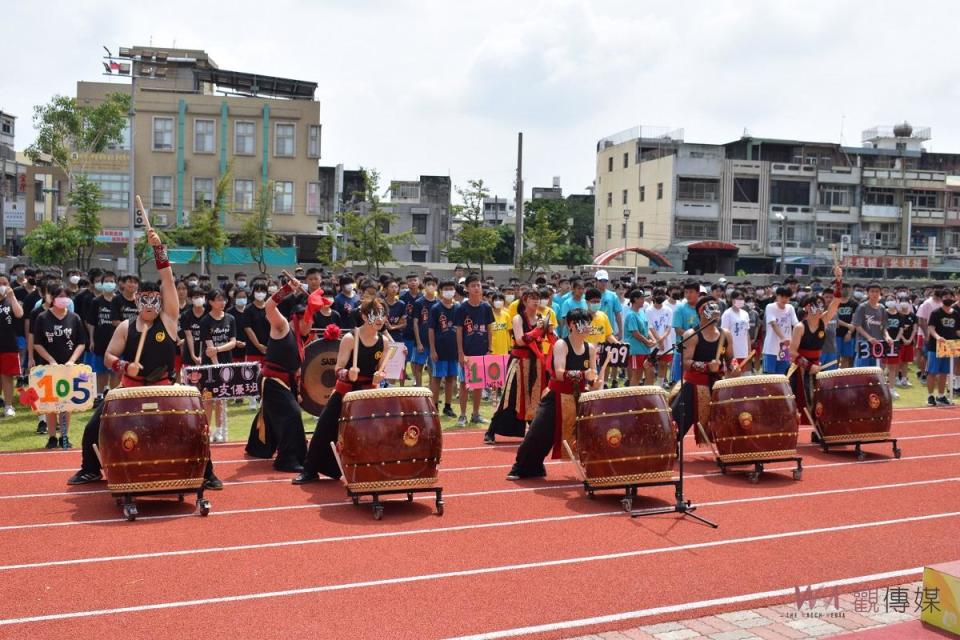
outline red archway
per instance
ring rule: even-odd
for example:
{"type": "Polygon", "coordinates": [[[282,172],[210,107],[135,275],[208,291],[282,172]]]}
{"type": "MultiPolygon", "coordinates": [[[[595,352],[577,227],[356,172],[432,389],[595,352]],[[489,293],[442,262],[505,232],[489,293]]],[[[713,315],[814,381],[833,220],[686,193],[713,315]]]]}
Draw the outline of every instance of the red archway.
{"type": "Polygon", "coordinates": [[[653,265],[670,269],[674,269],[672,263],[661,253],[653,250],[640,247],[631,247],[623,248],[611,249],[600,254],[593,259],[593,264],[599,266],[603,266],[607,265],[615,258],[626,252],[633,252],[647,257],[653,265]]]}

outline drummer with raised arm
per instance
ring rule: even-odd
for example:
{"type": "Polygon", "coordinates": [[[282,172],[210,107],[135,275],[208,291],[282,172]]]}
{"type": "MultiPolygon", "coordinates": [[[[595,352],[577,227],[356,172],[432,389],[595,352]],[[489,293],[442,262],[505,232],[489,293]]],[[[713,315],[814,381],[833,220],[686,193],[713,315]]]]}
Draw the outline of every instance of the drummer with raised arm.
{"type": "MultiPolygon", "coordinates": [[[[157,233],[147,222],[147,240],[153,250],[160,283],[142,283],[136,297],[137,317],[119,322],[104,355],[104,364],[120,377],[120,387],[170,385],[176,374],[175,368],[179,306],[176,286],[166,249],[157,233]]],[[[68,484],[77,485],[102,480],[101,466],[94,449],[99,436],[101,414],[105,405],[101,405],[94,412],[84,430],[81,469],[68,480],[68,484]]],[[[212,461],[208,461],[204,476],[206,489],[222,489],[222,483],[213,473],[212,461]]]]}
{"type": "Polygon", "coordinates": [[[385,341],[381,331],[386,321],[386,307],[380,298],[371,298],[362,303],[359,308],[360,324],[354,333],[344,335],[341,340],[336,363],[337,385],[318,419],[314,434],[311,440],[303,470],[291,483],[302,484],[317,481],[320,473],[334,479],[339,479],[342,474],[330,445],[337,440],[343,397],[348,392],[378,387],[384,378],[380,365],[384,355],[385,341]]]}

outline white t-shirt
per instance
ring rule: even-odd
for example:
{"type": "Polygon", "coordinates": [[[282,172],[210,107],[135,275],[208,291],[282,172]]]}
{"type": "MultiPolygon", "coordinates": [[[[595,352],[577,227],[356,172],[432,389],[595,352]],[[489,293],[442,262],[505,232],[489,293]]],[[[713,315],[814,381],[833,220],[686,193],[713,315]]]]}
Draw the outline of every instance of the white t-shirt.
{"type": "Polygon", "coordinates": [[[721,328],[730,332],[733,338],[733,358],[742,359],[746,358],[750,351],[749,322],[749,315],[747,311],[731,307],[722,313],[721,322],[721,328]]]}
{"type": "Polygon", "coordinates": [[[673,310],[664,303],[659,310],[652,306],[645,311],[648,326],[656,331],[658,335],[665,336],[662,347],[659,347],[661,354],[673,347],[675,338],[675,331],[672,327],[673,310]]]}
{"type": "MultiPolygon", "coordinates": [[[[929,297],[922,302],[917,309],[916,314],[917,318],[929,321],[930,315],[934,310],[943,306],[939,301],[934,301],[932,297],[929,297]]],[[[922,337],[927,337],[918,323],[917,331],[922,337]]]]}
{"type": "Polygon", "coordinates": [[[788,302],[782,310],[777,303],[773,302],[766,306],[764,324],[766,329],[762,354],[778,356],[780,352],[780,339],[769,324],[776,322],[786,342],[790,340],[793,328],[798,322],[794,307],[788,302]]]}

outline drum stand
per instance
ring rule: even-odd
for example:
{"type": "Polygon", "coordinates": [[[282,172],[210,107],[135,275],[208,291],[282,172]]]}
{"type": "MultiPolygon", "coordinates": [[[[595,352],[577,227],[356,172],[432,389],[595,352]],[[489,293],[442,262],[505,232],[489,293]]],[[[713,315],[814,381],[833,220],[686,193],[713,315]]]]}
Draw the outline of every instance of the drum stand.
{"type": "MultiPolygon", "coordinates": [[[[707,519],[693,513],[697,509],[696,505],[684,498],[684,438],[677,429],[678,443],[678,467],[679,477],[675,480],[651,483],[642,486],[664,486],[671,485],[675,487],[675,504],[670,507],[653,508],[630,511],[630,518],[669,513],[677,513],[683,516],[688,516],[712,528],[718,528],[719,525],[707,519]]],[[[679,337],[671,351],[680,351],[682,357],[683,344],[695,335],[699,335],[703,329],[712,324],[716,324],[716,319],[698,327],[688,338],[679,337]]],[[[684,380],[681,374],[678,403],[683,403],[684,380]]],[[[627,489],[630,500],[636,496],[636,486],[627,489]]],[[[685,406],[684,417],[689,413],[685,406]]]]}
{"type": "Polygon", "coordinates": [[[811,434],[811,442],[819,446],[824,453],[829,453],[830,447],[841,447],[854,446],[856,455],[858,461],[862,461],[866,458],[866,454],[861,448],[862,444],[891,443],[893,448],[893,455],[895,459],[900,459],[902,455],[902,450],[898,447],[896,438],[874,438],[859,440],[854,440],[843,442],[833,442],[829,443],[825,441],[823,436],[816,421],[811,420],[814,430],[811,434]]]}

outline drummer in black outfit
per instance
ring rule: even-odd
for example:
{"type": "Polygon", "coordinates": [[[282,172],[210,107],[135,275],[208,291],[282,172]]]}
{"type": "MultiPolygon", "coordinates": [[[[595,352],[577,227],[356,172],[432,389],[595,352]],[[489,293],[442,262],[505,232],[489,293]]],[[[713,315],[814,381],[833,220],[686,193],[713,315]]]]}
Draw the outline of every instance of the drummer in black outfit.
{"type": "Polygon", "coordinates": [[[354,333],[344,335],[341,340],[336,363],[337,382],[335,392],[331,395],[320,416],[308,450],[307,459],[303,466],[303,471],[293,480],[293,484],[303,484],[319,480],[318,472],[333,479],[339,479],[342,473],[329,445],[337,440],[343,397],[347,392],[379,387],[384,375],[378,371],[384,352],[384,340],[381,331],[386,321],[386,307],[379,298],[372,298],[362,303],[359,309],[361,323],[354,333]],[[353,367],[354,346],[359,338],[356,363],[353,367]]]}
{"type": "Polygon", "coordinates": [[[269,327],[265,356],[261,364],[261,385],[262,395],[261,408],[254,419],[245,452],[254,457],[269,459],[277,451],[274,470],[285,472],[301,473],[307,453],[305,432],[299,400],[299,378],[303,357],[303,341],[308,336],[311,325],[307,318],[313,311],[309,299],[306,314],[302,308],[292,310],[292,321],[288,322],[279,309],[279,304],[301,286],[299,281],[287,274],[287,282],[266,302],[265,311],[269,327]]]}
{"type": "MultiPolygon", "coordinates": [[[[179,306],[176,288],[166,249],[155,230],[147,227],[147,240],[153,248],[157,270],[160,277],[159,287],[154,283],[143,283],[135,299],[139,313],[135,319],[122,321],[117,327],[105,353],[105,364],[121,378],[120,387],[170,385],[175,376],[176,338],[179,306]],[[141,334],[147,332],[138,364],[134,362],[141,334]]],[[[103,404],[94,411],[84,431],[81,469],[68,480],[68,485],[79,485],[101,480],[101,466],[93,448],[98,440],[103,404]]],[[[204,475],[206,489],[222,489],[222,482],[213,474],[212,459],[207,465],[204,475]]]]}

